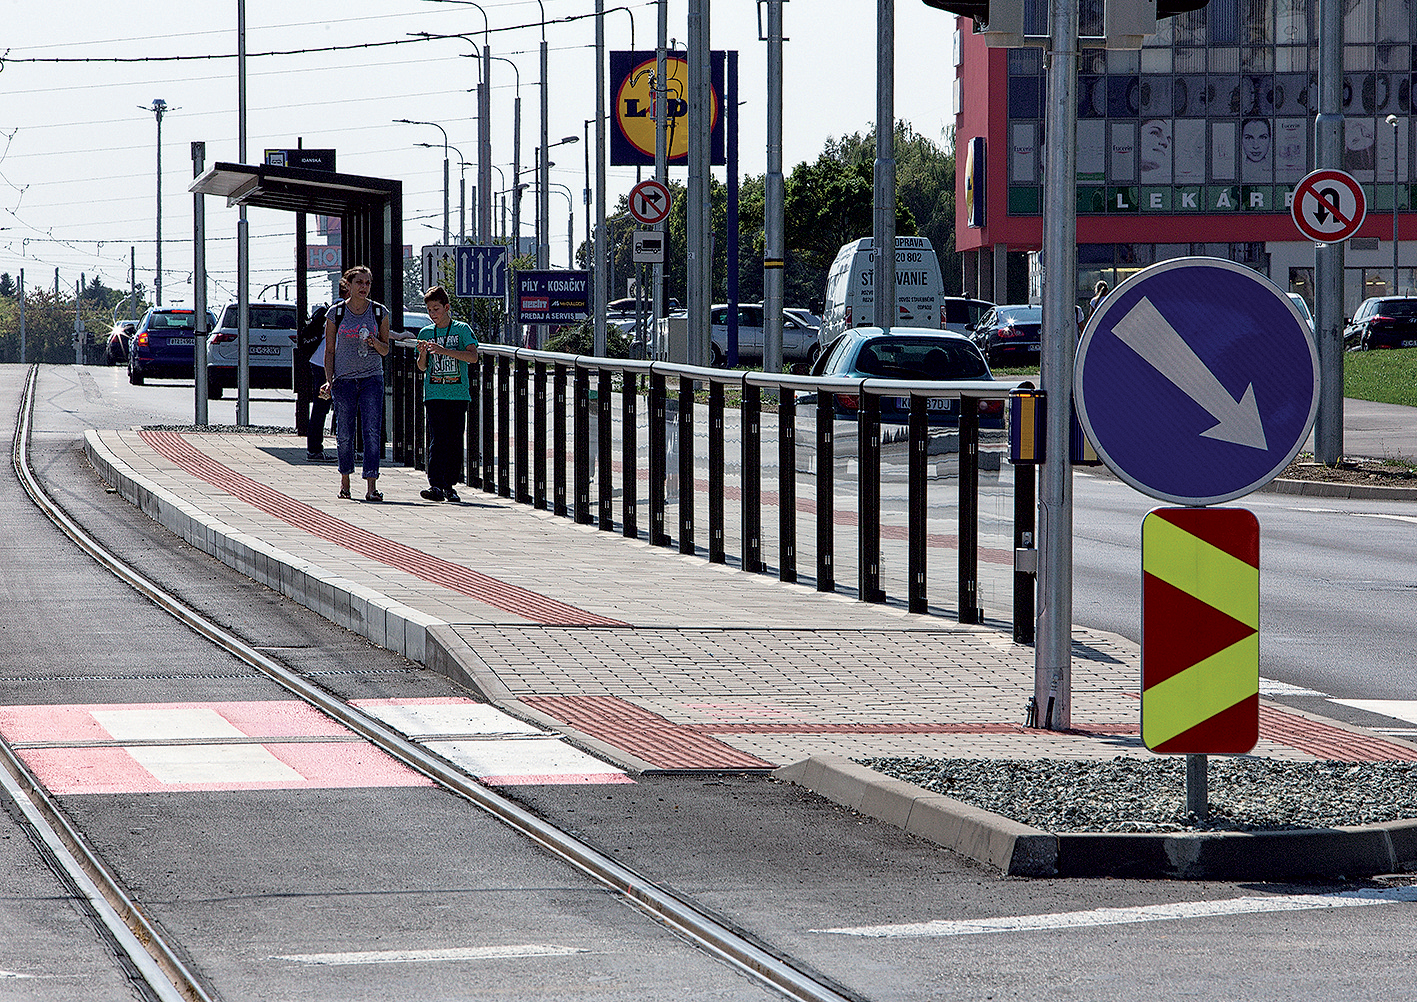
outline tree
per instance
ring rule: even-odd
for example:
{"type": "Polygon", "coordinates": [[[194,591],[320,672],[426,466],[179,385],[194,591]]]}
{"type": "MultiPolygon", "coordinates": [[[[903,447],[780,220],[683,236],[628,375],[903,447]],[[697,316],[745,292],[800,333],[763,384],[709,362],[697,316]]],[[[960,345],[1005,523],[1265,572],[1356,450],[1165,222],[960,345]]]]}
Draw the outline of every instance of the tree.
{"type": "Polygon", "coordinates": [[[14,298],[17,294],[17,288],[14,281],[9,273],[0,273],[0,296],[14,298]]]}

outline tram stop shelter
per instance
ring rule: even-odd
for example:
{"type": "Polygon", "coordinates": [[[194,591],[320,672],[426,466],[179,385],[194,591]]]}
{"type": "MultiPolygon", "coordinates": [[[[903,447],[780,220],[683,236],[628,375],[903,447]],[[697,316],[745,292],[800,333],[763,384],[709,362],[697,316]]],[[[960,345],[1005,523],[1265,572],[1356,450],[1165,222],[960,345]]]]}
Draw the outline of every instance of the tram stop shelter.
{"type": "MultiPolygon", "coordinates": [[[[306,213],[338,217],[341,221],[342,260],[346,268],[363,263],[374,273],[370,297],[390,309],[390,326],[395,330],[402,328],[404,256],[402,224],[402,183],[398,180],[360,176],[316,169],[218,162],[198,176],[188,188],[195,196],[224,196],[228,207],[242,206],[289,211],[296,214],[294,260],[297,311],[302,323],[308,318],[306,213]]],[[[297,397],[296,431],[304,435],[316,387],[312,386],[307,365],[296,364],[292,376],[297,397]]],[[[199,281],[204,281],[205,247],[197,247],[199,281]]],[[[203,231],[199,211],[199,242],[203,231]]]]}

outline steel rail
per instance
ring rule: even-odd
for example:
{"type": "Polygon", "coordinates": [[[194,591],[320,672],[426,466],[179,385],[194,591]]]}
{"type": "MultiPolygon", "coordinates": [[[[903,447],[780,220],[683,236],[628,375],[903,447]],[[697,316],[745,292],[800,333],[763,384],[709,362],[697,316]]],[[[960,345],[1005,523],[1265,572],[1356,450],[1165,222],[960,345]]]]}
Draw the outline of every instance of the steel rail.
{"type": "MultiPolygon", "coordinates": [[[[37,368],[32,370],[21,407],[26,434],[15,434],[14,464],[28,493],[51,520],[93,558],[175,618],[406,765],[486,811],[602,885],[622,895],[629,903],[724,963],[792,999],[808,1002],[860,1002],[860,997],[846,989],[825,983],[757,944],[722,921],[658,885],[617,860],[538,817],[508,799],[472,780],[467,774],[378,720],[328,693],[215,624],[130,567],[99,544],[50,500],[28,467],[28,428],[32,413],[37,368]]],[[[83,848],[83,856],[124,904],[119,913],[142,922],[139,936],[161,941],[92,852],[83,848]]],[[[82,848],[81,837],[64,823],[74,842],[82,848]]],[[[186,971],[171,957],[176,969],[186,971]]]]}
{"type": "MultiPolygon", "coordinates": [[[[37,845],[92,910],[106,932],[155,996],[163,1002],[211,1002],[211,998],[96,854],[58,808],[57,804],[7,742],[0,741],[0,781],[40,840],[37,845]]],[[[113,559],[102,551],[43,491],[29,466],[28,450],[38,366],[30,367],[12,441],[11,461],[22,486],[45,515],[83,548],[111,569],[116,569],[113,559]]]]}

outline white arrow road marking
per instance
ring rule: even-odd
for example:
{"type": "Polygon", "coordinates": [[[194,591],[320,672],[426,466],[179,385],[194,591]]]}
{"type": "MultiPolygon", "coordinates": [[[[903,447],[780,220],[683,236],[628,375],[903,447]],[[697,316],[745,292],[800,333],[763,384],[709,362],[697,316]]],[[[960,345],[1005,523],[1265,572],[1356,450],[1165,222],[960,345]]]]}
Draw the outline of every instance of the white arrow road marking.
{"type": "Polygon", "coordinates": [[[591,952],[583,949],[543,944],[527,944],[495,947],[459,948],[423,950],[402,950],[290,955],[277,955],[274,959],[289,960],[307,964],[332,966],[399,963],[492,960],[576,955],[591,952]]]}
{"type": "Polygon", "coordinates": [[[1237,402],[1179,334],[1147,298],[1143,297],[1113,328],[1115,335],[1154,368],[1218,420],[1217,425],[1203,432],[1202,436],[1267,451],[1267,443],[1255,400],[1253,384],[1248,386],[1241,400],[1237,402]]]}
{"type": "Polygon", "coordinates": [[[877,938],[907,938],[944,937],[1001,932],[1061,930],[1134,923],[1275,912],[1330,909],[1417,901],[1417,886],[1405,886],[1384,890],[1363,890],[1326,894],[1253,897],[1120,908],[1099,908],[1086,911],[950,921],[946,920],[910,924],[813,930],[817,932],[877,938]]]}

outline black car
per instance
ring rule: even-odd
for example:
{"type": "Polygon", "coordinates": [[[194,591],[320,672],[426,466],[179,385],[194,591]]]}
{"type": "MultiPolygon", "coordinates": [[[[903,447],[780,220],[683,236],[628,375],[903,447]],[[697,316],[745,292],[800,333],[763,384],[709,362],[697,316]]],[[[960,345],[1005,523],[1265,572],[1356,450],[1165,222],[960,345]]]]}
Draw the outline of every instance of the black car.
{"type": "MultiPolygon", "coordinates": [[[[859,379],[894,379],[906,381],[993,381],[993,377],[978,348],[965,336],[928,328],[892,328],[889,332],[872,326],[849,329],[831,344],[810,371],[813,375],[859,379]]],[[[927,414],[931,424],[955,425],[959,420],[959,400],[955,397],[936,397],[927,399],[927,414]]],[[[880,396],[879,401],[880,418],[884,423],[901,424],[909,421],[910,397],[880,396]]],[[[978,405],[982,426],[998,427],[1002,421],[1002,400],[984,400],[978,405]]],[[[834,410],[837,417],[855,419],[860,402],[856,394],[836,394],[834,410]]],[[[798,400],[810,404],[817,395],[808,393],[798,400]]]]}
{"type": "MultiPolygon", "coordinates": [[[[195,311],[190,309],[155,307],[147,311],[130,340],[128,362],[129,382],[141,386],[146,378],[193,378],[195,373],[195,311]]],[[[215,315],[208,313],[208,331],[216,326],[215,315]]]]}
{"type": "Polygon", "coordinates": [[[1346,347],[1362,350],[1385,348],[1417,348],[1417,296],[1371,298],[1364,301],[1344,330],[1344,342],[1346,347]]]}
{"type": "Polygon", "coordinates": [[[1042,308],[1038,306],[1018,305],[1004,305],[990,309],[975,326],[972,336],[991,366],[1029,365],[1038,363],[1040,349],[1042,318],[1042,308]]]}
{"type": "Polygon", "coordinates": [[[129,356],[129,345],[131,338],[136,331],[136,323],[129,321],[118,321],[114,326],[106,339],[105,350],[106,365],[115,366],[126,364],[129,356]]]}

